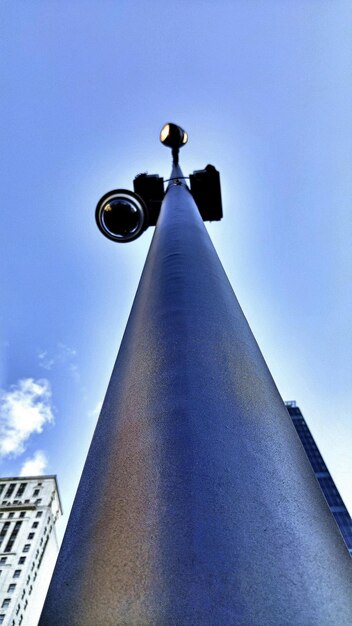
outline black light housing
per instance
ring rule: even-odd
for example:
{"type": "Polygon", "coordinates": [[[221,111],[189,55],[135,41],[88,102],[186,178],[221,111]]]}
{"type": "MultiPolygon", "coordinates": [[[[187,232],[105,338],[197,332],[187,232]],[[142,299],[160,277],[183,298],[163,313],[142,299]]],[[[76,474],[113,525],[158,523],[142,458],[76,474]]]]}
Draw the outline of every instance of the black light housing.
{"type": "Polygon", "coordinates": [[[208,164],[205,168],[206,169],[194,171],[190,176],[190,190],[197,205],[200,213],[204,221],[214,221],[221,220],[223,216],[222,205],[220,181],[220,177],[219,173],[213,165],[208,164]]]}
{"type": "Polygon", "coordinates": [[[128,190],[122,189],[118,189],[109,192],[102,197],[97,204],[95,216],[97,225],[100,231],[109,239],[114,241],[123,243],[132,241],[140,236],[149,225],[148,211],[145,203],[139,195],[128,190]]]}
{"type": "Polygon", "coordinates": [[[171,123],[167,123],[162,127],[160,134],[160,140],[164,145],[173,149],[173,150],[177,150],[181,147],[187,143],[188,137],[188,133],[179,126],[175,124],[171,123]]]}
{"type": "Polygon", "coordinates": [[[165,194],[164,191],[164,183],[163,178],[156,175],[148,175],[147,173],[143,173],[136,176],[133,182],[134,191],[138,196],[142,198],[147,207],[149,219],[149,226],[155,226],[159,215],[162,202],[165,194]]]}

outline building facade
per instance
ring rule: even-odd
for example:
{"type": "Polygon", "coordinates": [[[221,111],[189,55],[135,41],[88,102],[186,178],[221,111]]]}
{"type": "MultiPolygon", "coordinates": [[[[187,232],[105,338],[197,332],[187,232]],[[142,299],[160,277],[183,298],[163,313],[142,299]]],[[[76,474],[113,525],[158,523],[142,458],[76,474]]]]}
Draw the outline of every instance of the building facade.
{"type": "Polygon", "coordinates": [[[285,403],[294,425],[306,452],[314,472],[326,499],[330,509],[337,523],[346,545],[352,557],[352,519],[338,491],[331,475],[317,446],[312,435],[300,410],[295,401],[291,401],[285,403]]]}
{"type": "Polygon", "coordinates": [[[62,514],[62,510],[56,476],[37,476],[33,477],[0,478],[0,624],[7,626],[37,626],[57,556],[58,548],[55,525],[58,519],[62,514]]]}

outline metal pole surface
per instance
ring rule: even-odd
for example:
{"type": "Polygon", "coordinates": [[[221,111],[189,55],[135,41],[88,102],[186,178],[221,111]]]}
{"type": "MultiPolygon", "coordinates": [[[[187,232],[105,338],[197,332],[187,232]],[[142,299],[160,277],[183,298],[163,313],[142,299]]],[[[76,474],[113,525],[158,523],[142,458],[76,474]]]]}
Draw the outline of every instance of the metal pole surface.
{"type": "MultiPolygon", "coordinates": [[[[163,202],[162,209],[90,449],[39,626],[352,626],[352,563],[286,409],[217,256],[191,194],[183,183],[171,181],[163,202]]],[[[178,168],[174,169],[172,176],[182,176],[178,168]]]]}

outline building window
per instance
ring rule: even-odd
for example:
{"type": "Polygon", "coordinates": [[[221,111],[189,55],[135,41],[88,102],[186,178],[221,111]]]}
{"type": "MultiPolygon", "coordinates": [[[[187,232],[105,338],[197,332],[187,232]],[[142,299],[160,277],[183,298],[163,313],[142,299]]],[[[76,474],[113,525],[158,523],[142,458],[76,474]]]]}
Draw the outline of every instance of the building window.
{"type": "Polygon", "coordinates": [[[39,495],[40,491],[39,489],[35,489],[33,493],[33,497],[35,497],[39,495]]]}
{"type": "Polygon", "coordinates": [[[16,483],[11,483],[9,486],[5,495],[5,498],[10,498],[13,493],[16,486],[16,483]]]}
{"type": "Polygon", "coordinates": [[[26,499],[24,500],[25,504],[29,503],[31,501],[28,499],[26,499]]]}
{"type": "Polygon", "coordinates": [[[33,539],[35,534],[34,532],[30,532],[28,535],[28,540],[32,540],[33,539]]]}
{"type": "Polygon", "coordinates": [[[21,625],[23,620],[23,615],[21,614],[19,622],[19,625],[21,625]]]}
{"type": "Polygon", "coordinates": [[[23,557],[23,556],[19,558],[19,564],[24,564],[26,560],[26,557],[23,557]]]}
{"type": "Polygon", "coordinates": [[[3,526],[0,533],[0,545],[1,545],[3,541],[10,526],[10,522],[5,522],[3,525],[3,526]]]}
{"type": "Polygon", "coordinates": [[[23,550],[23,552],[29,552],[30,548],[30,544],[25,544],[23,550]]]}
{"type": "Polygon", "coordinates": [[[9,539],[5,548],[4,552],[11,552],[13,546],[15,542],[17,535],[22,524],[22,522],[21,521],[17,521],[13,529],[9,539]]]}
{"type": "Polygon", "coordinates": [[[0,624],[4,623],[5,615],[6,614],[0,614],[0,624]]]}
{"type": "Polygon", "coordinates": [[[24,597],[26,592],[25,593],[25,588],[22,592],[21,599],[23,600],[24,597]]]}
{"type": "Polygon", "coordinates": [[[35,566],[35,562],[33,562],[31,568],[31,570],[32,572],[35,566]]]}
{"type": "Polygon", "coordinates": [[[13,593],[14,589],[15,591],[16,585],[17,584],[10,584],[8,588],[8,593],[13,593]]]}
{"type": "Polygon", "coordinates": [[[28,592],[29,596],[32,592],[32,588],[33,589],[32,585],[31,585],[28,592]]]}
{"type": "Polygon", "coordinates": [[[7,557],[1,557],[0,560],[0,564],[2,564],[6,563],[7,559],[7,557]]]}
{"type": "Polygon", "coordinates": [[[13,518],[14,516],[14,512],[10,512],[8,515],[8,518],[13,518]]]}
{"type": "Polygon", "coordinates": [[[13,578],[19,578],[21,573],[21,570],[19,569],[17,569],[14,571],[13,578]]]}
{"type": "Polygon", "coordinates": [[[43,499],[37,499],[35,502],[36,506],[37,505],[41,504],[42,500],[43,499]]]}
{"type": "Polygon", "coordinates": [[[25,490],[27,483],[21,483],[16,494],[16,497],[19,498],[22,496],[25,490]]]}
{"type": "Polygon", "coordinates": [[[11,599],[10,598],[6,598],[3,600],[2,607],[3,608],[7,608],[10,604],[11,599]]]}
{"type": "Polygon", "coordinates": [[[21,512],[19,516],[20,518],[24,518],[25,516],[25,512],[21,512]]]}
{"type": "Polygon", "coordinates": [[[43,512],[42,511],[38,511],[36,514],[36,518],[38,518],[42,517],[43,512]]]}

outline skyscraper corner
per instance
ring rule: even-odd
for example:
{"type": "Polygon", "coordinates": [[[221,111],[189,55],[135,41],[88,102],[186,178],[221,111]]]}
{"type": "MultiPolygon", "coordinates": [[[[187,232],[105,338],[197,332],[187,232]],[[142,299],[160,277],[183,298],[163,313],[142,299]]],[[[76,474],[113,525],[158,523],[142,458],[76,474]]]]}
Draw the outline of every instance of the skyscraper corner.
{"type": "Polygon", "coordinates": [[[0,478],[0,624],[7,626],[37,626],[58,552],[58,544],[56,534],[56,523],[62,514],[62,510],[56,475],[40,476],[0,478]]]}

